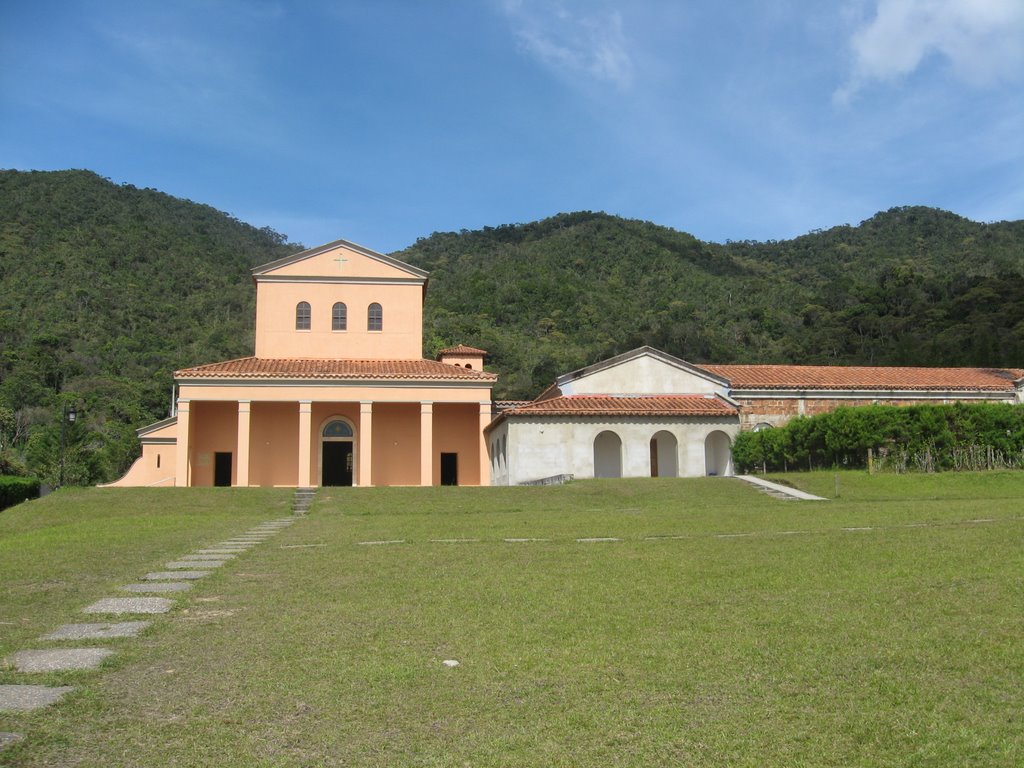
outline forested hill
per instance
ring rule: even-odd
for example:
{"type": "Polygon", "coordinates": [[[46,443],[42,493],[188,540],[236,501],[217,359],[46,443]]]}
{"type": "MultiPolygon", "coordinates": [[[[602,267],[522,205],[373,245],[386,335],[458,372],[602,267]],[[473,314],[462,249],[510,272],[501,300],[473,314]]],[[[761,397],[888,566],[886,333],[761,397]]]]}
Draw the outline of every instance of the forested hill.
{"type": "MultiPolygon", "coordinates": [[[[1024,366],[1024,221],[983,225],[931,208],[902,208],[879,214],[856,227],[844,226],[781,242],[711,244],[654,224],[594,213],[562,214],[539,222],[433,235],[394,255],[431,271],[426,312],[425,355],[458,341],[490,350],[489,367],[501,374],[497,397],[532,397],[557,374],[646,343],[695,362],[806,362],[1024,366]]],[[[251,354],[254,313],[250,268],[300,249],[269,229],[255,229],[211,208],[150,190],[114,184],[89,172],[0,172],[0,178],[0,471],[24,465],[52,479],[57,469],[60,404],[74,402],[84,415],[70,436],[69,479],[90,482],[117,476],[135,452],[134,428],[167,415],[173,369],[251,354]]]]}
{"type": "Polygon", "coordinates": [[[489,349],[493,365],[502,375],[501,394],[527,397],[561,373],[646,343],[694,362],[1024,366],[1024,221],[980,224],[940,210],[914,207],[880,213],[856,227],[842,226],[783,242],[709,244],[671,229],[596,213],[563,214],[540,222],[457,233],[434,234],[395,256],[432,271],[427,314],[427,351],[457,340],[489,349]]]}
{"type": "Polygon", "coordinates": [[[83,481],[110,478],[125,468],[137,447],[133,429],[167,415],[173,370],[190,364],[251,354],[254,294],[249,268],[295,251],[274,231],[256,229],[211,208],[157,192],[113,183],[87,171],[45,172],[1,171],[0,176],[0,468],[24,461],[53,480],[60,432],[55,420],[63,401],[76,404],[84,417],[73,433],[81,444],[68,477],[83,481]]]}

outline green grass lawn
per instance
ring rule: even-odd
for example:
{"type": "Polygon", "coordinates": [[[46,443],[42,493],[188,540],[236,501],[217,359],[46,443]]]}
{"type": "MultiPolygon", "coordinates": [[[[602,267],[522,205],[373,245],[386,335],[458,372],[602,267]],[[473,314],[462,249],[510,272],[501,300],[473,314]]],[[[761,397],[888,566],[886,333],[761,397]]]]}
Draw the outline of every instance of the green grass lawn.
{"type": "MultiPolygon", "coordinates": [[[[843,473],[839,498],[826,502],[781,502],[724,479],[588,481],[552,488],[324,489],[307,517],[205,580],[141,638],[104,644],[119,651],[103,670],[61,679],[78,687],[60,706],[28,715],[0,715],[0,730],[24,732],[26,741],[0,754],[0,765],[169,766],[800,766],[1018,766],[1024,762],[1024,473],[893,477],[843,473]],[[615,537],[620,541],[579,543],[583,537],[615,537]]],[[[0,617],[4,651],[33,646],[32,638],[76,617],[77,608],[174,557],[280,514],[288,496],[268,491],[69,492],[0,513],[0,617]]],[[[784,476],[783,480],[813,493],[834,496],[834,473],[784,476]]]]}

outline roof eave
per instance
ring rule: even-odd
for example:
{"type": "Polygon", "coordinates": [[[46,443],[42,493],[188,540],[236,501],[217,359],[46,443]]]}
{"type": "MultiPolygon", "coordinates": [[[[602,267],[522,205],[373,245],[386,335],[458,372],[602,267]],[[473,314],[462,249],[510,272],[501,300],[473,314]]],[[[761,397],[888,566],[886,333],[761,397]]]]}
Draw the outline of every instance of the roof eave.
{"type": "MultiPolygon", "coordinates": [[[[428,278],[429,273],[423,270],[394,258],[344,239],[339,239],[329,243],[311,248],[289,256],[252,268],[251,272],[253,276],[262,275],[274,270],[315,256],[338,247],[345,247],[370,258],[384,263],[424,279],[428,278]]],[[[424,293],[426,290],[426,284],[424,284],[424,293]]]]}

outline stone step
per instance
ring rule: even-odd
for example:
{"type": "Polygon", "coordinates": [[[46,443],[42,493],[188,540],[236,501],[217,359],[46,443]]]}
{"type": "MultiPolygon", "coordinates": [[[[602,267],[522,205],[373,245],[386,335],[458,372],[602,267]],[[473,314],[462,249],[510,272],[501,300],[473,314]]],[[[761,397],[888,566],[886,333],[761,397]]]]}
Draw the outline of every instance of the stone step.
{"type": "Polygon", "coordinates": [[[54,704],[73,689],[69,686],[51,687],[40,685],[0,685],[0,712],[27,712],[54,704]]]}

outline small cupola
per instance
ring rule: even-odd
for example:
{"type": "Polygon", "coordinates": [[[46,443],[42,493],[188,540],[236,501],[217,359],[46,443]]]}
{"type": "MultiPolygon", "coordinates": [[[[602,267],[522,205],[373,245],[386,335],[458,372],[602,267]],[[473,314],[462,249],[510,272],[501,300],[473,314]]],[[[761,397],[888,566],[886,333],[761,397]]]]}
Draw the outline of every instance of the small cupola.
{"type": "Polygon", "coordinates": [[[454,347],[441,350],[438,354],[437,360],[442,363],[448,364],[467,369],[479,371],[483,371],[483,361],[487,351],[463,345],[459,345],[454,347]]]}

